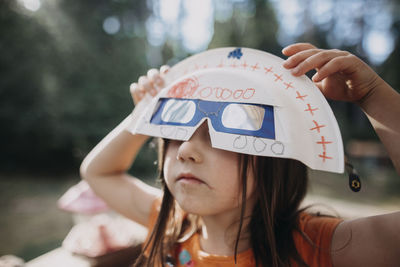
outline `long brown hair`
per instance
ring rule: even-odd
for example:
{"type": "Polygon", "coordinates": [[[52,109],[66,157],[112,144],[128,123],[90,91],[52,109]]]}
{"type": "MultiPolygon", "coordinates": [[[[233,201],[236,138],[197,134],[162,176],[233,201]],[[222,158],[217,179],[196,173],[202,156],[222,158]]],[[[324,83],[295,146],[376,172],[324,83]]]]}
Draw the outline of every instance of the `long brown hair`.
{"type": "MultiPolygon", "coordinates": [[[[307,170],[305,165],[295,160],[239,154],[239,173],[242,186],[240,192],[242,200],[241,214],[235,246],[235,262],[237,253],[237,248],[242,228],[246,203],[246,195],[247,175],[249,171],[254,172],[256,201],[249,223],[251,245],[257,266],[290,266],[294,260],[299,266],[307,266],[298,253],[296,249],[293,237],[293,231],[299,231],[298,224],[299,215],[301,211],[299,207],[306,194],[308,183],[307,170]]],[[[164,179],[163,167],[166,148],[169,140],[161,140],[159,144],[159,177],[164,193],[159,214],[153,230],[143,250],[147,253],[142,253],[134,266],[164,266],[168,262],[173,263],[175,244],[183,237],[194,233],[199,229],[198,218],[194,216],[183,218],[175,218],[177,206],[173,197],[166,185],[164,179]]]]}

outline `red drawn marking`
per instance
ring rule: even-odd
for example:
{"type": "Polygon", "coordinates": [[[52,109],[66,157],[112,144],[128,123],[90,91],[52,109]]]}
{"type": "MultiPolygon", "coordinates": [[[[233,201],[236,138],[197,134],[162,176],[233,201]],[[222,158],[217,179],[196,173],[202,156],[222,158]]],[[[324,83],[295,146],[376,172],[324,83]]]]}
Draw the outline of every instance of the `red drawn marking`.
{"type": "Polygon", "coordinates": [[[276,82],[280,80],[283,81],[282,77],[283,75],[282,74],[280,75],[275,74],[273,75],[277,78],[274,80],[276,82]]]}
{"type": "Polygon", "coordinates": [[[216,66],[219,68],[220,68],[224,67],[223,60],[221,60],[221,62],[216,66]]]}
{"type": "Polygon", "coordinates": [[[258,67],[258,63],[254,64],[256,65],[251,66],[252,70],[254,71],[258,69],[260,69],[260,67],[258,67]]]}
{"type": "Polygon", "coordinates": [[[235,62],[230,65],[232,68],[236,68],[237,66],[235,62]]]}
{"type": "Polygon", "coordinates": [[[230,89],[226,88],[217,87],[216,89],[215,87],[216,92],[216,96],[218,99],[222,99],[225,100],[229,98],[231,95],[232,97],[232,91],[230,89]]]}
{"type": "Polygon", "coordinates": [[[322,152],[324,153],[317,155],[323,159],[323,161],[324,163],[326,159],[332,159],[332,157],[327,156],[325,151],[322,152]]]}
{"type": "Polygon", "coordinates": [[[226,88],[224,88],[222,92],[221,98],[224,100],[225,100],[232,96],[232,91],[230,89],[226,88]]]}
{"type": "Polygon", "coordinates": [[[273,73],[272,68],[273,67],[268,68],[264,67],[265,73],[266,74],[271,73],[269,72],[273,73]]]}
{"type": "Polygon", "coordinates": [[[175,85],[171,88],[169,90],[167,94],[168,97],[182,98],[191,97],[193,96],[197,89],[198,89],[199,85],[198,81],[196,77],[192,77],[194,78],[188,78],[175,85]]]}
{"type": "Polygon", "coordinates": [[[286,86],[285,90],[286,88],[286,90],[290,88],[295,88],[292,86],[292,82],[286,83],[285,81],[284,84],[286,86]]]}
{"type": "Polygon", "coordinates": [[[326,144],[330,144],[333,142],[325,140],[325,137],[323,136],[321,136],[321,140],[315,143],[320,144],[321,144],[323,148],[324,153],[326,150],[326,144]]]}
{"type": "Polygon", "coordinates": [[[204,88],[203,88],[200,90],[199,95],[203,98],[207,98],[212,94],[213,90],[211,87],[206,87],[204,88]]]}
{"type": "Polygon", "coordinates": [[[255,93],[255,89],[253,88],[247,88],[243,94],[243,98],[245,99],[249,99],[249,98],[253,97],[253,96],[255,93]]]}
{"type": "Polygon", "coordinates": [[[308,109],[303,110],[305,111],[309,111],[313,117],[314,114],[314,111],[318,110],[318,108],[312,108],[310,104],[307,104],[308,108],[308,109]]]}
{"type": "MultiPolygon", "coordinates": [[[[196,90],[190,94],[181,94],[185,96],[181,97],[182,98],[189,98],[189,96],[198,96],[203,99],[211,98],[224,99],[222,100],[233,99],[247,99],[245,100],[252,98],[255,93],[255,88],[239,89],[233,90],[233,89],[218,87],[211,87],[207,86],[209,87],[196,88],[196,90]]],[[[174,96],[172,92],[167,94],[169,95],[168,96],[176,97],[180,97],[178,93],[177,92],[174,96]]]]}
{"type": "Polygon", "coordinates": [[[315,130],[319,131],[317,132],[320,133],[320,128],[327,126],[325,125],[319,125],[314,119],[313,122],[315,125],[315,127],[311,128],[310,131],[315,130]]]}
{"type": "Polygon", "coordinates": [[[245,60],[244,62],[241,66],[245,69],[247,68],[248,64],[247,65],[245,60]]]}
{"type": "Polygon", "coordinates": [[[243,95],[244,91],[241,89],[237,89],[239,90],[235,90],[234,94],[233,92],[233,97],[234,99],[238,99],[243,95]]]}
{"type": "Polygon", "coordinates": [[[296,99],[300,99],[303,101],[305,100],[303,99],[309,95],[302,95],[297,91],[296,90],[297,95],[296,99]]]}
{"type": "Polygon", "coordinates": [[[203,67],[204,69],[208,68],[208,65],[206,63],[203,67]]]}

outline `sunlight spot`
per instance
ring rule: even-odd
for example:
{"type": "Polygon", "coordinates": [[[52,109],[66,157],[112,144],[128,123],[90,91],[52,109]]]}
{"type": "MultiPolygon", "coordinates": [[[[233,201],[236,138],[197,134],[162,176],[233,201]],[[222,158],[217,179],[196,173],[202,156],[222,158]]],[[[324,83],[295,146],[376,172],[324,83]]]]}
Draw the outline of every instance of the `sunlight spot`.
{"type": "Polygon", "coordinates": [[[19,0],[19,3],[25,7],[27,9],[33,12],[36,12],[41,7],[41,3],[40,0],[19,0]]]}
{"type": "Polygon", "coordinates": [[[188,0],[184,2],[185,16],[183,20],[182,26],[183,44],[187,51],[192,52],[197,52],[206,49],[213,35],[213,23],[214,19],[213,14],[214,12],[212,3],[210,0],[204,1],[188,0]]]}
{"type": "Polygon", "coordinates": [[[163,21],[157,17],[153,16],[151,16],[147,19],[146,24],[146,29],[148,34],[147,37],[149,43],[154,46],[160,46],[164,44],[166,31],[165,30],[163,21]]]}
{"type": "Polygon", "coordinates": [[[386,31],[381,31],[373,30],[375,31],[370,31],[364,39],[363,44],[364,49],[367,51],[369,58],[373,64],[379,64],[385,61],[389,55],[390,55],[394,48],[394,41],[393,36],[390,32],[386,31]]]}
{"type": "Polygon", "coordinates": [[[163,21],[170,24],[175,22],[178,18],[180,7],[180,0],[161,0],[160,3],[160,17],[161,17],[163,21]]]}
{"type": "Polygon", "coordinates": [[[110,16],[105,19],[103,23],[103,28],[106,33],[112,35],[117,33],[120,29],[121,23],[120,25],[120,20],[115,16],[110,16]]]}

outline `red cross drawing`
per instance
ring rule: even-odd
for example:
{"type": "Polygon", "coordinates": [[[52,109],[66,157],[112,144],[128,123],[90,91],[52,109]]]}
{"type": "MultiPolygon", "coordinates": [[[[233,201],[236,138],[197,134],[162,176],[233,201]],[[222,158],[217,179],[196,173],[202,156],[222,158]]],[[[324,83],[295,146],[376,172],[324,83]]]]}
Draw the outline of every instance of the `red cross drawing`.
{"type": "Polygon", "coordinates": [[[274,80],[276,82],[280,80],[283,81],[282,76],[284,75],[279,75],[275,74],[273,75],[277,78],[274,80]]]}
{"type": "Polygon", "coordinates": [[[322,152],[324,153],[317,155],[323,159],[323,161],[324,163],[326,159],[332,159],[332,157],[327,156],[325,151],[322,152]]]}
{"type": "Polygon", "coordinates": [[[292,86],[292,82],[286,83],[285,81],[284,84],[286,86],[285,90],[286,88],[286,90],[290,88],[295,88],[292,86]]]}
{"type": "Polygon", "coordinates": [[[254,65],[250,67],[254,70],[252,71],[254,71],[260,68],[259,66],[258,68],[258,63],[257,63],[254,65]]]}
{"type": "Polygon", "coordinates": [[[248,63],[247,65],[245,60],[244,63],[240,66],[243,66],[244,69],[246,69],[248,65],[248,63]]]}
{"type": "Polygon", "coordinates": [[[224,66],[222,59],[219,65],[216,66],[220,68],[224,67],[224,66]]]}
{"type": "Polygon", "coordinates": [[[319,131],[317,132],[320,133],[320,128],[324,127],[327,125],[322,125],[318,124],[314,119],[313,122],[315,125],[315,127],[311,128],[310,131],[315,130],[319,131]]]}
{"type": "Polygon", "coordinates": [[[325,140],[325,137],[323,136],[321,136],[321,140],[315,143],[320,144],[321,144],[323,148],[323,151],[326,151],[326,144],[330,144],[333,142],[325,140]]]}
{"type": "Polygon", "coordinates": [[[265,67],[264,66],[265,72],[265,74],[267,74],[271,72],[272,73],[273,73],[272,68],[272,67],[267,68],[265,67]]]}
{"type": "Polygon", "coordinates": [[[300,99],[303,101],[305,100],[303,99],[309,95],[302,95],[297,91],[296,90],[297,95],[296,99],[300,99]]]}
{"type": "Polygon", "coordinates": [[[308,109],[303,110],[305,111],[309,111],[313,117],[314,114],[314,111],[318,110],[318,108],[312,108],[310,104],[307,104],[308,108],[308,109]]]}
{"type": "Polygon", "coordinates": [[[232,68],[236,68],[237,66],[235,62],[230,65],[232,68]]]}

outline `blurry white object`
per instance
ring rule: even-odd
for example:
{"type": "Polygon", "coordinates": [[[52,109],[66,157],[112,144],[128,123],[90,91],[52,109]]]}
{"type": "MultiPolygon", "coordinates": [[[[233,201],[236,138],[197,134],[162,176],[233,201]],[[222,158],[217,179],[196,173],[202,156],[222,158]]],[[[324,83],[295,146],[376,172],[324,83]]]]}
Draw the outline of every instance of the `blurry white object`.
{"type": "Polygon", "coordinates": [[[101,198],[97,197],[90,187],[85,181],[82,181],[77,184],[71,187],[58,201],[58,206],[60,209],[74,213],[85,214],[95,214],[107,211],[110,209],[105,202],[101,198]]]}
{"type": "Polygon", "coordinates": [[[101,214],[93,217],[88,221],[75,225],[66,237],[62,244],[62,247],[71,252],[89,257],[97,257],[112,252],[143,243],[147,235],[148,229],[132,221],[122,217],[112,217],[105,214],[101,214]]]}

